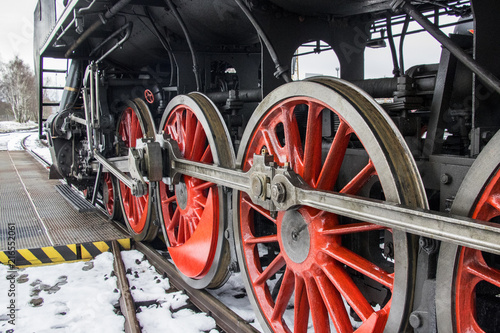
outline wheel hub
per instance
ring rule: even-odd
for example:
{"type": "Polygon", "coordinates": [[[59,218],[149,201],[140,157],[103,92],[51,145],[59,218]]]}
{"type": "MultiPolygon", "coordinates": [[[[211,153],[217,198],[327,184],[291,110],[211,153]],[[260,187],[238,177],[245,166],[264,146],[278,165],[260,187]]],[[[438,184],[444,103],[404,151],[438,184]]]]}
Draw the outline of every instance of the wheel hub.
{"type": "Polygon", "coordinates": [[[188,190],[186,185],[184,181],[180,181],[176,186],[175,184],[175,192],[178,204],[181,209],[184,210],[186,209],[188,201],[188,190]]]}
{"type": "Polygon", "coordinates": [[[295,210],[289,210],[284,214],[280,228],[281,230],[281,242],[286,255],[294,262],[299,264],[305,261],[309,254],[311,241],[307,223],[302,214],[295,210]]]}

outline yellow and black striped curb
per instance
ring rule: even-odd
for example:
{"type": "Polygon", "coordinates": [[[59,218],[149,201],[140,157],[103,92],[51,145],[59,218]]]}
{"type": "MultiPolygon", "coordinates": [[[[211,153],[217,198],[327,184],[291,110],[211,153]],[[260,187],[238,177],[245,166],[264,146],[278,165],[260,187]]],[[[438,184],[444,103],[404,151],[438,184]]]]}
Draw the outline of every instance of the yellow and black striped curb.
{"type": "MultiPolygon", "coordinates": [[[[21,249],[13,251],[0,251],[0,263],[8,265],[13,265],[17,267],[24,267],[45,265],[84,260],[89,260],[94,258],[101,253],[111,251],[111,241],[97,241],[78,244],[55,246],[30,249],[21,249]]],[[[122,250],[129,250],[131,247],[131,239],[126,238],[117,240],[122,250]]]]}

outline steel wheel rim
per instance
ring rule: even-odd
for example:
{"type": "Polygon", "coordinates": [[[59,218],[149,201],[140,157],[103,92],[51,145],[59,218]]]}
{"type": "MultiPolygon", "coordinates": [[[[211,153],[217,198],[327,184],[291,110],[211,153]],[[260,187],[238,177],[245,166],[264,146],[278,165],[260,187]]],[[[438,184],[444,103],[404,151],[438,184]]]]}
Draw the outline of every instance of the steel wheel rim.
{"type": "MultiPolygon", "coordinates": [[[[482,293],[488,287],[500,288],[500,268],[491,266],[492,259],[497,256],[488,255],[490,260],[485,260],[485,254],[481,251],[442,242],[438,262],[436,300],[438,329],[443,332],[484,332],[482,327],[493,319],[489,316],[482,315],[478,318],[476,309],[478,305],[477,300],[488,296],[495,297],[499,291],[492,293],[494,289],[482,295],[477,295],[477,289],[481,284],[482,293]]],[[[500,215],[500,156],[498,149],[500,142],[500,133],[497,133],[481,153],[473,164],[458,191],[451,210],[453,214],[462,215],[486,221],[497,220],[500,215]]],[[[495,310],[498,311],[498,304],[495,310]]]]}
{"type": "MultiPolygon", "coordinates": [[[[148,183],[148,192],[145,196],[137,197],[133,196],[131,189],[119,181],[118,188],[120,203],[125,221],[126,225],[134,239],[139,241],[150,240],[156,236],[157,227],[151,222],[152,213],[150,197],[153,185],[148,183]]],[[[147,106],[140,98],[133,101],[126,101],[124,108],[117,126],[116,134],[120,141],[123,142],[122,152],[118,151],[117,155],[128,154],[125,149],[136,147],[136,141],[140,139],[154,137],[154,122],[147,106]]]]}
{"type": "MultiPolygon", "coordinates": [[[[315,235],[310,237],[310,253],[320,253],[315,257],[310,255],[305,259],[288,254],[283,248],[283,237],[280,233],[281,223],[286,213],[280,212],[275,220],[277,233],[258,239],[253,234],[255,225],[250,216],[251,211],[257,211],[272,221],[269,213],[252,204],[246,194],[238,193],[234,195],[236,247],[241,269],[244,274],[244,281],[252,303],[258,309],[257,313],[262,326],[269,331],[287,331],[291,329],[283,320],[286,304],[294,294],[295,309],[302,307],[303,310],[295,310],[293,326],[298,331],[306,331],[309,315],[308,303],[314,303],[314,311],[311,312],[313,325],[316,331],[326,330],[329,326],[328,321],[332,320],[338,332],[348,331],[347,313],[334,314],[333,308],[343,305],[342,298],[338,296],[349,297],[341,285],[335,285],[332,276],[324,273],[334,270],[343,274],[348,284],[348,276],[342,270],[341,265],[347,264],[353,267],[356,260],[368,264],[353,253],[349,253],[352,262],[342,260],[335,262],[324,258],[332,255],[334,240],[325,245],[325,237],[320,236],[320,228],[330,228],[335,222],[334,215],[315,211],[307,207],[297,209],[304,220],[315,220],[311,223],[306,221],[308,232],[315,235]],[[273,242],[278,243],[280,252],[263,271],[256,248],[258,242],[266,243],[273,242]],[[274,301],[271,293],[271,288],[265,283],[285,264],[286,268],[278,295],[274,301]],[[296,295],[307,295],[299,302],[296,295]]],[[[285,119],[273,120],[271,114],[290,107],[286,103],[309,103],[309,110],[327,107],[332,110],[335,103],[343,103],[341,107],[346,109],[339,114],[343,124],[338,132],[349,133],[353,128],[353,121],[364,123],[362,117],[350,115],[344,111],[355,114],[355,107],[344,105],[349,95],[356,95],[358,99],[371,100],[356,88],[339,80],[327,78],[316,78],[314,82],[297,82],[278,88],[263,101],[256,111],[244,134],[236,163],[245,170],[249,168],[249,154],[258,153],[261,144],[254,144],[256,136],[267,137],[270,153],[280,155],[276,160],[280,165],[286,161],[279,152],[288,149],[289,162],[292,168],[314,187],[322,188],[328,183],[326,173],[318,169],[318,162],[312,163],[306,162],[308,156],[321,155],[321,148],[313,145],[308,148],[307,139],[309,134],[305,135],[305,150],[287,148],[286,142],[295,142],[296,138],[285,139],[285,145],[278,144],[276,136],[272,140],[272,133],[258,134],[259,127],[274,126],[285,119]],[[331,96],[323,101],[322,96],[331,96]],[[301,162],[301,153],[306,158],[301,162]],[[319,182],[316,177],[324,177],[319,182]]],[[[392,282],[393,277],[371,265],[370,274],[376,271],[385,277],[378,279],[392,290],[392,283],[397,283],[397,290],[404,302],[412,298],[411,292],[413,280],[410,272],[405,269],[414,264],[406,259],[416,250],[413,241],[403,233],[394,232],[395,244],[402,254],[396,259],[403,261],[395,268],[398,272],[392,282]]],[[[387,302],[383,308],[377,312],[371,311],[358,292],[356,297],[361,301],[359,306],[351,300],[357,314],[362,316],[364,330],[382,330],[386,321],[394,326],[405,327],[407,323],[405,319],[408,309],[389,311],[392,301],[387,302]]],[[[418,175],[410,186],[418,189],[418,193],[414,195],[389,194],[387,200],[397,202],[401,200],[414,205],[425,206],[425,195],[418,175]]],[[[365,180],[373,167],[381,168],[388,164],[375,157],[359,174],[358,180],[344,188],[344,192],[351,193],[365,180]]],[[[380,178],[385,189],[392,189],[396,192],[404,190],[397,188],[388,176],[383,174],[380,178]]],[[[385,124],[385,131],[395,132],[393,125],[385,119],[383,113],[378,110],[380,122],[385,124]]],[[[419,175],[412,159],[405,160],[407,170],[419,175]]],[[[405,145],[398,134],[394,134],[404,156],[405,145]]],[[[283,128],[289,128],[284,132],[298,132],[286,120],[283,128]]],[[[340,168],[330,158],[328,168],[340,168]]],[[[373,151],[375,145],[370,141],[368,150],[373,151]]],[[[372,112],[378,108],[371,101],[372,112]]],[[[319,135],[313,131],[311,125],[311,137],[319,135]]],[[[345,248],[339,247],[344,254],[348,253],[345,248]]],[[[361,133],[360,138],[362,142],[366,134],[361,133]]],[[[327,236],[333,238],[340,236],[327,236]]]]}
{"type": "MultiPolygon", "coordinates": [[[[162,222],[166,232],[168,250],[177,268],[181,273],[185,281],[195,288],[218,287],[224,283],[229,275],[228,267],[230,259],[227,242],[224,238],[223,233],[227,226],[227,197],[220,186],[183,175],[179,184],[170,190],[162,181],[159,185],[159,201],[158,205],[162,222]]],[[[226,127],[215,106],[203,95],[198,93],[176,96],[167,107],[160,124],[160,131],[171,136],[178,144],[182,155],[187,159],[205,163],[213,163],[230,168],[234,167],[234,156],[226,127]]]]}

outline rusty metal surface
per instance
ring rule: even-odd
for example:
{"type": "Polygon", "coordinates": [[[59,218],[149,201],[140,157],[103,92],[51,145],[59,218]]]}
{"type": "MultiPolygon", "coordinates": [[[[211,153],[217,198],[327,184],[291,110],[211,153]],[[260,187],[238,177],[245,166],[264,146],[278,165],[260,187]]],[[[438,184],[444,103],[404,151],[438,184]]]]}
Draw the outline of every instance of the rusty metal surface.
{"type": "Polygon", "coordinates": [[[115,228],[101,211],[78,213],[71,206],[57,191],[55,187],[61,181],[48,179],[48,171],[24,151],[0,151],[0,250],[7,249],[8,229],[9,224],[15,223],[15,245],[16,249],[72,244],[86,242],[110,240],[124,238],[124,234],[115,228]]]}

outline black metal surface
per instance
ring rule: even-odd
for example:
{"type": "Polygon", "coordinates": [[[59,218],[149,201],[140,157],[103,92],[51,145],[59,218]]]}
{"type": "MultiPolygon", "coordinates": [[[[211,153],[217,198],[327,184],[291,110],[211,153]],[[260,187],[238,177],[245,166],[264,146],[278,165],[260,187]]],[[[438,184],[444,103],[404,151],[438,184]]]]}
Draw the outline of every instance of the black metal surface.
{"type": "Polygon", "coordinates": [[[68,185],[66,184],[59,184],[55,186],[57,191],[61,194],[66,201],[79,213],[96,211],[98,209],[88,202],[68,185]]]}

